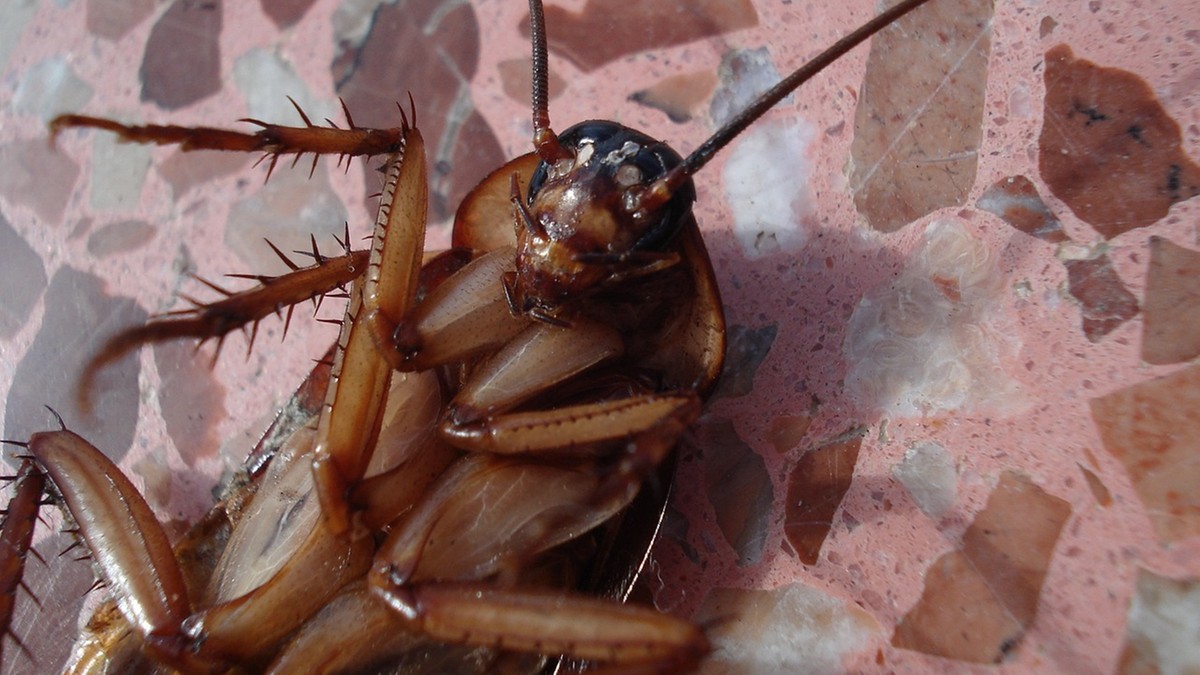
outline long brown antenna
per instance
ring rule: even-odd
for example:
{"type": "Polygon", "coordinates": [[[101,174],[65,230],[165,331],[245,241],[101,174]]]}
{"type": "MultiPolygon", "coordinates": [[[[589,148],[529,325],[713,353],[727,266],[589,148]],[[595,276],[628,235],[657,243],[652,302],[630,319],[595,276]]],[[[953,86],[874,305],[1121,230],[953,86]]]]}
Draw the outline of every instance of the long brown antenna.
{"type": "Polygon", "coordinates": [[[689,177],[697,172],[720,150],[757,119],[800,86],[849,51],[895,21],[929,0],[905,0],[890,8],[837,42],[764,93],[750,106],[741,112],[719,129],[680,164],[657,181],[648,190],[647,198],[657,202],[660,198],[664,203],[689,177]]]}
{"type": "Polygon", "coordinates": [[[545,162],[550,164],[570,156],[550,127],[548,108],[548,61],[546,36],[543,6],[541,0],[529,0],[532,56],[532,106],[533,142],[538,156],[545,162]]]}

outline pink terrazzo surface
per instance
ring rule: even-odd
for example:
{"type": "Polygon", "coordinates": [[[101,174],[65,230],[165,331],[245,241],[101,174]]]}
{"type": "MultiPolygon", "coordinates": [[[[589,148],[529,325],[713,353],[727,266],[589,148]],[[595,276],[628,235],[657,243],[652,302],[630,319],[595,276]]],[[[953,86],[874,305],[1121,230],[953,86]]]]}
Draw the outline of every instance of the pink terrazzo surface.
{"type": "MultiPolygon", "coordinates": [[[[699,219],[715,265],[735,346],[724,383],[684,452],[673,519],[653,556],[650,591],[660,608],[685,615],[742,617],[718,628],[713,672],[1181,672],[1200,667],[1185,628],[1200,614],[1195,583],[1200,574],[1200,380],[1194,358],[1200,353],[1200,203],[1184,169],[1166,216],[1105,238],[1054,194],[1039,172],[1046,51],[1063,42],[1080,58],[1141,77],[1182,132],[1182,155],[1200,158],[1200,2],[996,2],[933,1],[937,14],[917,29],[931,45],[963,44],[982,70],[933,76],[936,93],[889,114],[902,121],[888,144],[919,136],[926,124],[978,132],[970,150],[911,151],[915,162],[947,167],[952,196],[894,227],[879,227],[854,199],[868,191],[853,170],[856,107],[887,79],[862,89],[869,49],[855,51],[771,113],[766,148],[799,148],[775,163],[782,175],[752,178],[764,187],[807,177],[779,207],[785,218],[734,226],[735,174],[723,154],[697,179],[699,219]],[[979,204],[991,185],[1025,176],[1069,239],[1034,238],[979,204]],[[1145,361],[1142,307],[1160,307],[1148,270],[1163,252],[1153,235],[1185,250],[1169,266],[1169,358],[1145,361]],[[955,641],[927,634],[966,624],[951,608],[940,620],[915,608],[957,603],[1002,623],[955,641]],[[1105,255],[1112,264],[1091,296],[1067,268],[1105,255]],[[978,575],[982,596],[968,598],[938,571],[957,561],[978,575]],[[906,453],[915,454],[932,486],[924,493],[903,481],[906,453]],[[972,79],[982,96],[973,122],[955,88],[972,79]],[[1152,598],[1173,598],[1181,620],[1151,621],[1152,598]],[[991,31],[950,29],[947,17],[966,14],[991,31]],[[1082,314],[1109,320],[1103,331],[1084,331],[1082,314]],[[739,595],[713,589],[774,590],[775,596],[739,595]],[[1109,312],[1128,295],[1134,312],[1109,312]],[[900,638],[905,624],[928,639],[900,638]],[[806,511],[806,498],[829,507],[806,511]]],[[[4,285],[0,314],[0,391],[6,392],[3,438],[20,438],[51,423],[41,404],[61,410],[71,427],[113,452],[176,531],[209,508],[213,482],[233,469],[335,334],[299,311],[281,344],[282,323],[267,321],[249,357],[236,337],[209,371],[210,349],[150,349],[113,376],[95,421],[70,408],[74,369],[104,331],[181,306],[180,293],[206,296],[184,271],[215,280],[228,272],[279,272],[262,236],[286,249],[305,248],[310,232],[366,231],[363,173],[322,164],[311,184],[305,171],[277,172],[267,187],[251,162],[199,156],[189,165],[173,149],[118,146],[98,134],[66,132],[55,155],[45,142],[47,118],[69,110],[136,121],[220,125],[248,116],[290,121],[289,93],[317,117],[337,118],[334,31],[353,37],[351,13],[333,1],[295,2],[294,22],[272,21],[257,3],[209,3],[222,14],[212,59],[214,87],[171,110],[143,100],[143,53],[168,5],[94,1],[9,5],[0,10],[0,235],[4,285]]],[[[625,45],[661,37],[604,19],[594,29],[620,56],[593,69],[552,53],[551,69],[565,87],[550,105],[556,129],[587,118],[613,119],[662,137],[686,153],[712,132],[710,101],[729,92],[706,78],[730,51],[765,48],[764,69],[785,73],[876,11],[873,3],[752,2],[687,4],[714,30],[645,50],[625,45]],[[691,83],[656,108],[629,97],[679,75],[691,83]],[[750,6],[752,27],[730,30],[722,23],[750,6]],[[691,119],[673,123],[663,107],[691,119]]],[[[408,7],[424,19],[396,33],[429,63],[411,89],[422,124],[437,127],[453,108],[462,140],[441,135],[440,193],[453,203],[468,175],[528,149],[528,112],[517,66],[529,50],[518,30],[525,3],[474,1],[408,7]]],[[[46,671],[62,661],[70,644],[46,626],[72,628],[91,570],[56,553],[66,539],[47,529],[29,582],[45,608],[22,599],[14,629],[37,661],[5,648],[5,672],[46,671]]],[[[903,185],[917,175],[902,167],[883,179],[903,185]]],[[[445,224],[432,226],[431,246],[446,245],[445,224]]],[[[198,65],[168,75],[204,79],[198,65]]],[[[400,90],[377,92],[383,102],[407,98],[400,90]]],[[[583,0],[553,4],[584,12],[583,0]]]]}

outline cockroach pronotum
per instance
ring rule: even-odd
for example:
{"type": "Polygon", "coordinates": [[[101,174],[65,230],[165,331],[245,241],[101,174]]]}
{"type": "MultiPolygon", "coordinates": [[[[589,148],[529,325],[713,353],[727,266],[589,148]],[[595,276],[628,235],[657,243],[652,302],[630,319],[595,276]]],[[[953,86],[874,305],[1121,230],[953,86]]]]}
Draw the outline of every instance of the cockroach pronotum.
{"type": "MultiPolygon", "coordinates": [[[[253,276],[258,287],[120,331],[91,356],[78,385],[83,399],[98,398],[106,367],[143,345],[184,337],[221,341],[233,330],[248,329],[252,343],[260,320],[304,302],[344,292],[350,300],[337,345],[319,364],[246,469],[209,516],[174,544],[129,480],[87,441],[64,428],[14,440],[54,484],[54,501],[67,508],[114,602],[101,604],[72,655],[78,665],[108,659],[124,670],[146,660],[182,670],[356,668],[402,663],[414,669],[535,670],[557,657],[649,672],[693,669],[711,649],[702,627],[646,607],[605,599],[627,596],[656,531],[634,521],[662,516],[672,453],[717,383],[725,352],[725,322],[714,275],[690,206],[696,197],[691,177],[716,153],[797,87],[859,43],[928,0],[906,0],[888,9],[762,95],[682,158],[662,142],[613,122],[588,121],[554,132],[548,107],[546,47],[540,0],[531,0],[534,151],[493,171],[459,206],[450,250],[422,258],[428,197],[419,99],[402,102],[395,129],[365,129],[346,117],[340,129],[312,124],[291,128],[253,120],[259,131],[126,124],[91,115],[65,114],[51,124],[56,137],[80,128],[101,129],[128,141],[266,154],[270,170],[285,155],[386,156],[379,212],[370,251],[354,251],[348,225],[337,255],[311,248],[312,264],[275,277],[253,276]]],[[[19,483],[24,514],[36,502],[37,472],[26,463],[19,483]]],[[[0,570],[13,590],[22,552],[9,551],[0,570]]],[[[5,660],[30,658],[6,649],[5,660]]]]}

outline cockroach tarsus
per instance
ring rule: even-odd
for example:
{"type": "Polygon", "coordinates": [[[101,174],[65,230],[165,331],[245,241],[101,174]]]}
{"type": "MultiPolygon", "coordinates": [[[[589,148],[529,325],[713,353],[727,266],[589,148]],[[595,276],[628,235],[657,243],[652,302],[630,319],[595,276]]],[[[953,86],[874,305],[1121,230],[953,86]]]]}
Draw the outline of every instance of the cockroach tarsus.
{"type": "Polygon", "coordinates": [[[456,215],[452,250],[422,261],[428,184],[415,107],[394,130],[345,127],[288,127],[259,122],[256,133],[165,125],[132,126],[85,115],[63,115],[50,123],[53,136],[68,128],[98,128],[133,142],[266,154],[270,169],[284,155],[387,156],[371,250],[326,257],[313,246],[313,265],[259,281],[258,287],[120,332],[93,357],[79,385],[85,396],[98,369],[144,344],[183,337],[220,340],[232,330],[255,326],[267,314],[349,287],[349,303],[332,359],[318,366],[272,434],[279,446],[254,461],[262,476],[235,489],[174,549],[149,507],[110,459],[67,428],[32,435],[0,542],[0,581],[6,586],[0,626],[7,627],[46,474],[73,517],[115,604],[102,609],[107,625],[86,634],[75,647],[75,668],[103,660],[120,669],[148,660],[185,671],[214,671],[240,664],[280,672],[403,664],[418,672],[438,672],[446,667],[530,671],[556,655],[647,672],[690,670],[712,649],[701,627],[657,611],[593,596],[625,596],[645,557],[668,490],[640,490],[664,467],[722,371],[725,334],[719,292],[691,207],[696,195],[692,177],[712,156],[790,92],[852,47],[927,0],[904,0],[781,81],[686,157],[644,134],[611,122],[587,121],[555,134],[549,123],[545,34],[540,0],[531,0],[534,151],[494,171],[470,193],[456,215]],[[626,511],[636,498],[646,502],[651,528],[626,511]]]}

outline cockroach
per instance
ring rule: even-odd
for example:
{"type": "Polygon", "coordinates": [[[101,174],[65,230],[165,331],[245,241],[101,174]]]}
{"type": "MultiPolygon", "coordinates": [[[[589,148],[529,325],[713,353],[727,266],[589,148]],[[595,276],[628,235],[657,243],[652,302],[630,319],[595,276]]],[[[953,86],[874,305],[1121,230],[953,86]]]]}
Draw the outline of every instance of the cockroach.
{"type": "MultiPolygon", "coordinates": [[[[610,121],[585,121],[556,134],[549,120],[545,31],[540,0],[531,0],[533,152],[499,167],[466,197],[456,216],[451,251],[423,258],[428,184],[416,100],[399,110],[400,126],[386,130],[344,125],[288,127],[254,120],[255,132],[169,125],[132,125],[88,115],[61,115],[50,124],[54,135],[78,128],[100,129],[129,142],[265,154],[270,168],[287,156],[387,157],[371,249],[354,252],[347,230],[340,256],[311,251],[315,264],[274,277],[255,277],[259,286],[121,331],[91,357],[78,388],[88,398],[107,365],[145,344],[186,337],[221,341],[231,330],[250,329],[272,313],[343,291],[350,299],[336,347],[317,368],[247,468],[253,479],[239,483],[201,524],[174,546],[131,482],[88,441],[64,428],[18,442],[31,461],[20,473],[24,514],[40,470],[72,518],[115,602],[101,607],[73,655],[80,669],[107,660],[120,670],[148,661],[180,670],[357,668],[400,663],[417,671],[539,669],[550,656],[650,672],[691,670],[711,649],[701,627],[654,610],[594,596],[625,596],[654,535],[630,520],[661,517],[668,479],[659,474],[715,385],[723,363],[726,327],[714,276],[693,212],[693,176],[737,135],[809,78],[871,35],[928,0],[907,0],[886,11],[775,85],[685,157],[641,132],[610,121]],[[645,483],[650,502],[627,512],[645,483]],[[604,565],[588,566],[597,555],[612,555],[604,565]]],[[[0,570],[16,570],[29,536],[16,522],[13,548],[0,570]]]]}

